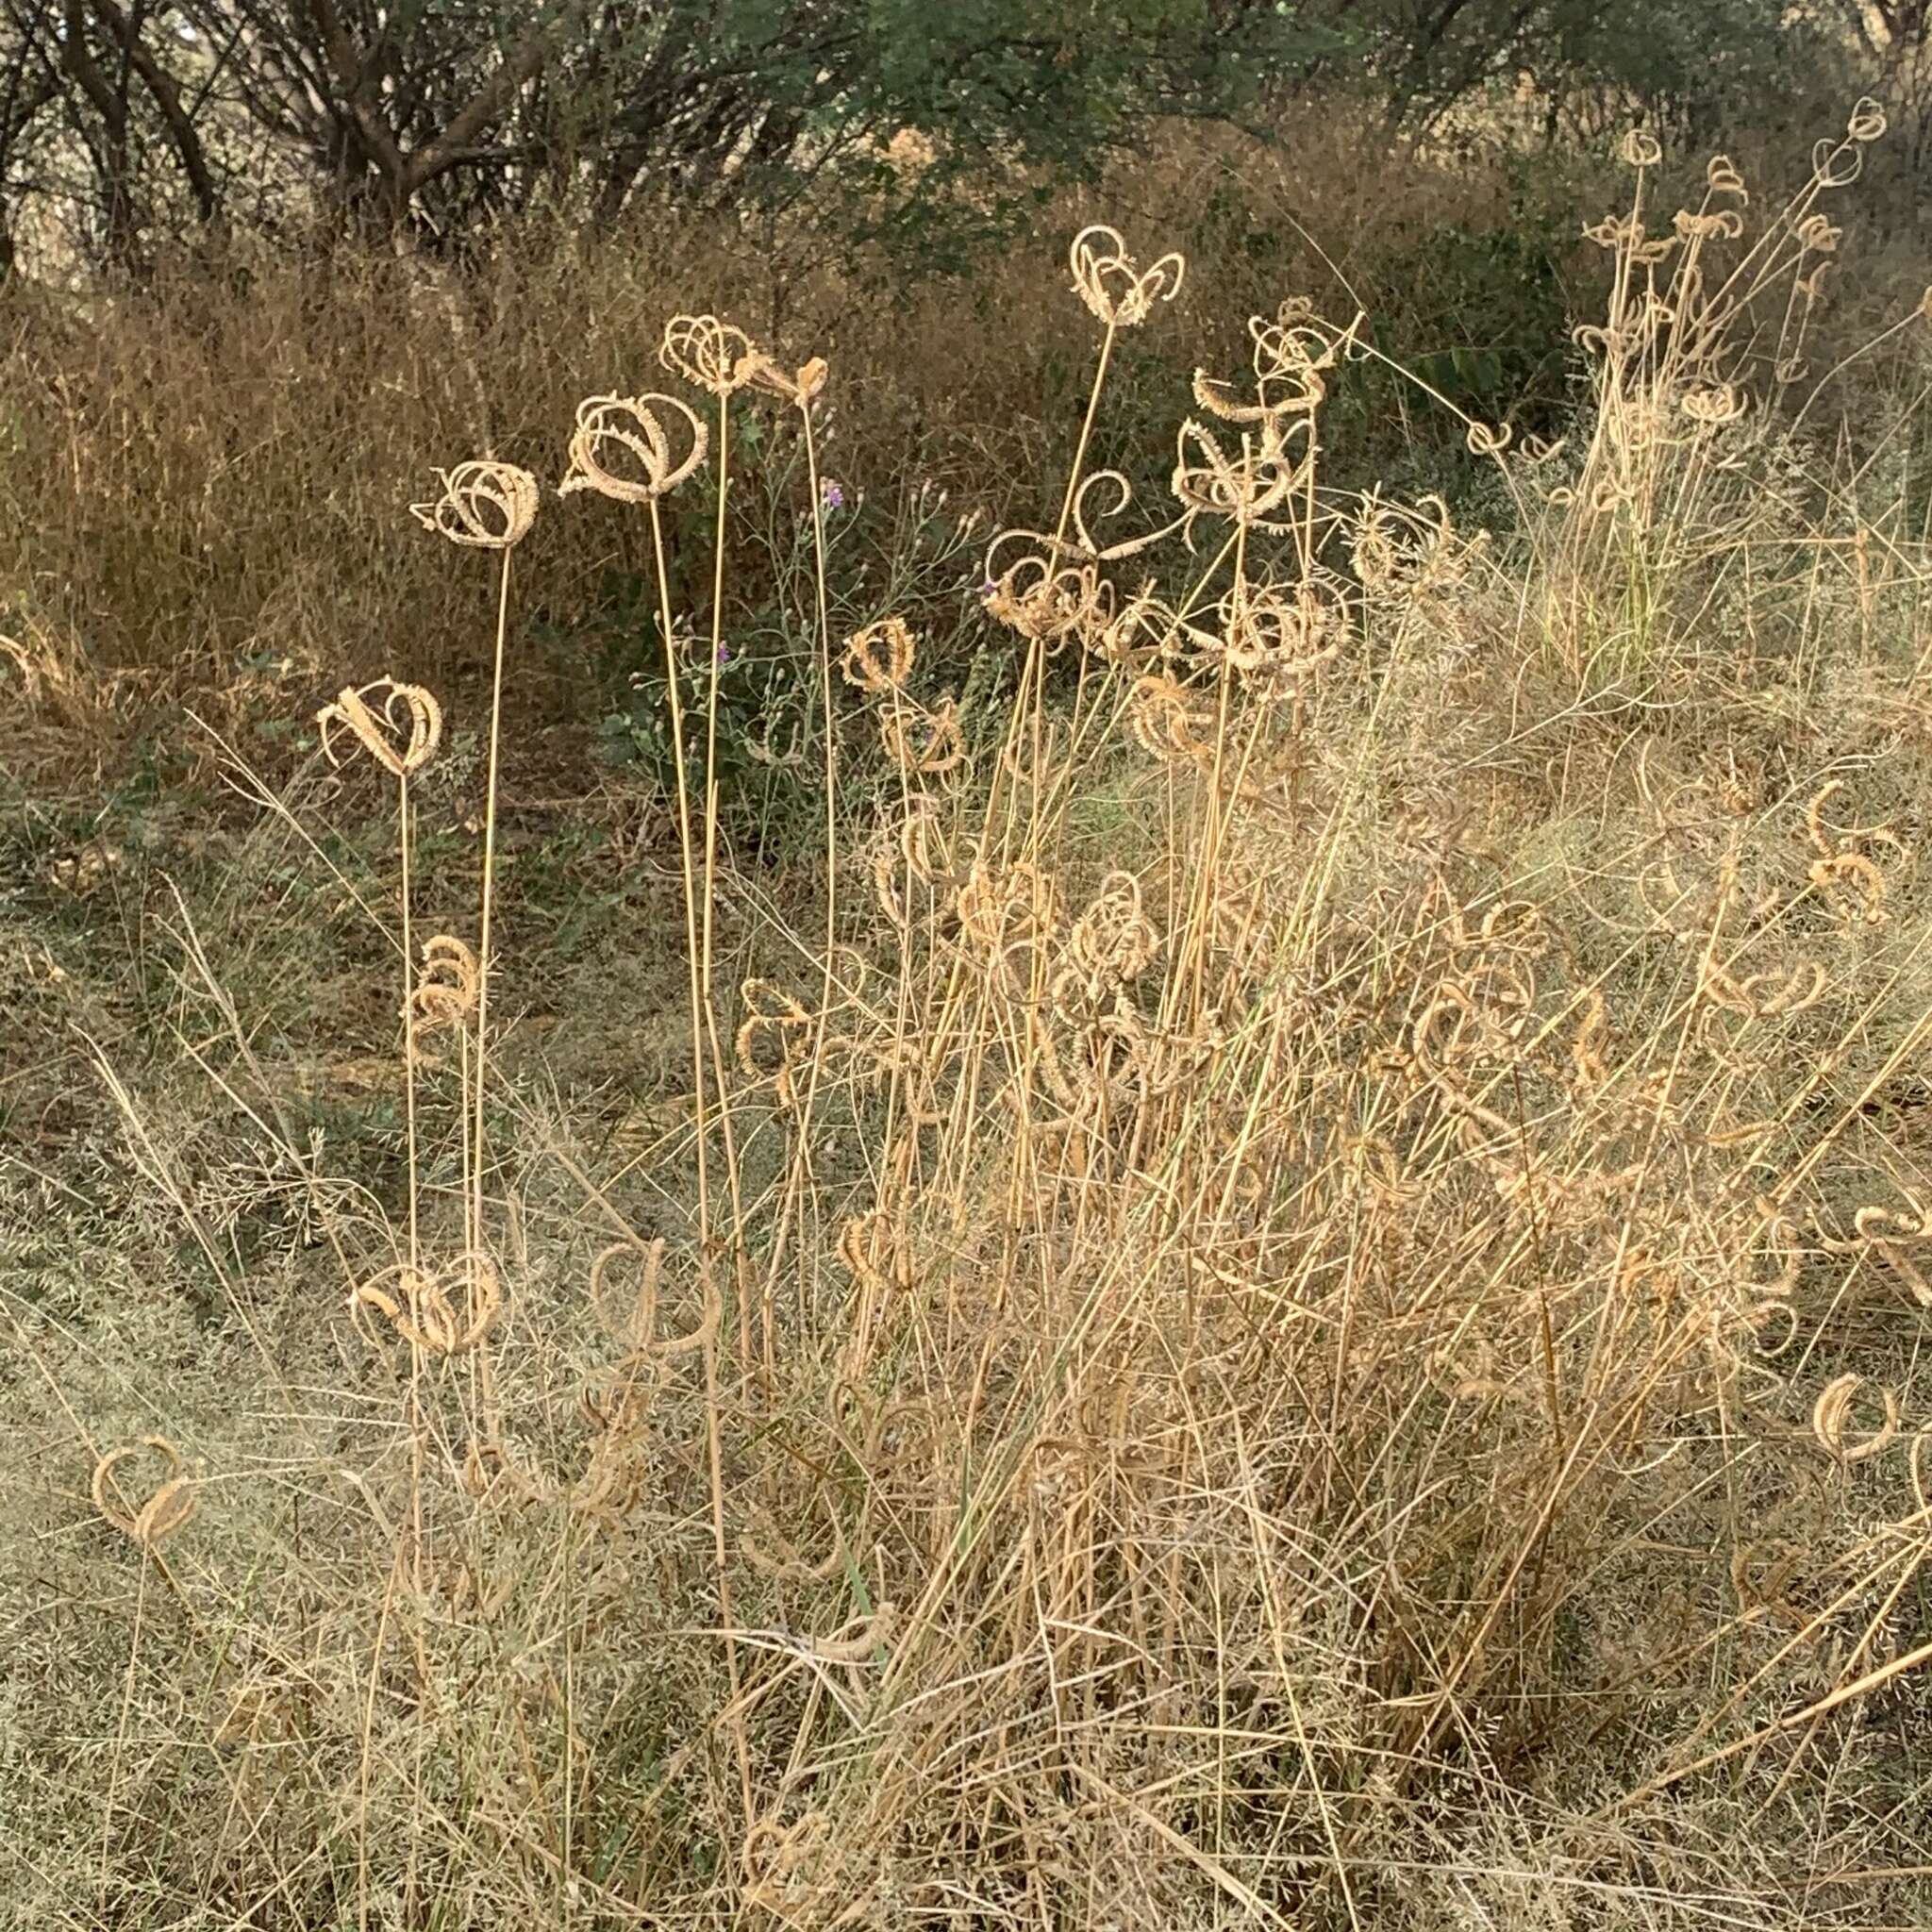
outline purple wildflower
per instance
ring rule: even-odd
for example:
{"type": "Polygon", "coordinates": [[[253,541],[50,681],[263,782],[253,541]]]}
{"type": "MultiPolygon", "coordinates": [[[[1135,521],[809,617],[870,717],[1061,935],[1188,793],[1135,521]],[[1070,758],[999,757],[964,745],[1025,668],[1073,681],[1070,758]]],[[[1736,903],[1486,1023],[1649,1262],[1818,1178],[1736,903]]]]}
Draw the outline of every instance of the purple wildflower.
{"type": "Polygon", "coordinates": [[[836,479],[828,477],[822,482],[822,506],[826,512],[833,512],[842,509],[845,504],[845,496],[841,486],[836,479]]]}

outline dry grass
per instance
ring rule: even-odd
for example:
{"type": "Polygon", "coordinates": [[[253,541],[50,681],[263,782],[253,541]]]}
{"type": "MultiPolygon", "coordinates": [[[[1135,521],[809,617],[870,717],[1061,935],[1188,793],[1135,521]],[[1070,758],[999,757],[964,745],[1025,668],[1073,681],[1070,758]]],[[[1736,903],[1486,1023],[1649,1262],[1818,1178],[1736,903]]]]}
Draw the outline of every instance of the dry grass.
{"type": "MultiPolygon", "coordinates": [[[[1460,422],[1489,520],[1324,482],[1325,411],[1372,347],[1361,323],[1289,302],[1199,375],[1161,508],[1100,461],[1113,375],[1174,317],[1191,268],[1089,227],[1069,260],[1093,343],[1066,473],[983,557],[1004,668],[959,687],[896,608],[844,631],[823,454],[841,366],[774,359],[715,316],[674,317],[655,372],[632,347],[577,415],[491,376],[531,419],[438,486],[412,548],[390,513],[339,559],[401,685],[348,686],[325,715],[341,779],[308,762],[258,799],[208,908],[168,900],[166,956],[110,990],[9,927],[20,996],[92,1041],[101,1095],[60,1149],[10,1156],[6,1573],[8,1906],[36,1926],[291,1926],[1874,1927],[1924,1917],[1926,1471],[1928,907],[1919,867],[1932,708],[1909,385],[1892,439],[1851,455],[1795,390],[1827,211],[1874,128],[1862,118],[1782,206],[1713,171],[1702,205],[1657,224],[1654,156],[1634,145],[1589,394],[1562,448],[1460,422]],[[665,891],[641,946],[673,960],[675,1093],[642,1145],[599,1141],[511,1035],[513,885],[497,838],[504,702],[488,704],[475,859],[426,858],[422,821],[446,739],[434,666],[386,628],[432,570],[511,699],[545,546],[608,545],[641,559],[667,666],[675,794],[658,808],[665,891]],[[824,791],[822,892],[796,916],[730,860],[719,691],[740,603],[730,492],[752,410],[795,452],[791,591],[811,657],[799,759],[824,791]],[[302,1010],[391,1051],[391,1159],[374,1168],[302,1117],[275,1057],[302,1010]],[[360,1023],[318,980],[339,944],[372,961],[360,1023]],[[298,874],[323,880],[308,933],[284,905],[298,874]],[[560,505],[508,461],[541,447],[560,505]],[[366,799],[379,840],[340,829],[366,799]]],[[[578,989],[592,1042],[616,1060],[631,1024],[617,980],[578,989]]],[[[343,516],[324,454],[282,518],[343,516]]],[[[116,865],[71,858],[45,890],[106,900],[116,865]]],[[[1923,315],[1872,352],[1924,379],[1923,315]]],[[[404,434],[349,394],[342,436],[404,434]]]]}

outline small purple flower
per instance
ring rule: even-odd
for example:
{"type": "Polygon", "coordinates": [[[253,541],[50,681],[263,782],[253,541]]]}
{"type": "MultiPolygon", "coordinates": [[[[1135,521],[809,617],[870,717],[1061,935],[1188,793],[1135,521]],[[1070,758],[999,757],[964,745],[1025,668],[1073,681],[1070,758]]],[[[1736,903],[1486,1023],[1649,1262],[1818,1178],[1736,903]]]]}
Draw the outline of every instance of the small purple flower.
{"type": "Polygon", "coordinates": [[[841,486],[835,478],[827,477],[823,480],[821,492],[823,508],[829,513],[842,509],[845,504],[845,496],[841,486]]]}
{"type": "Polygon", "coordinates": [[[729,645],[721,642],[716,649],[715,658],[716,664],[721,667],[726,665],[732,660],[733,654],[729,645]]]}
{"type": "Polygon", "coordinates": [[[997,581],[989,576],[984,581],[981,588],[980,594],[982,601],[989,601],[998,592],[999,587],[997,581]]]}

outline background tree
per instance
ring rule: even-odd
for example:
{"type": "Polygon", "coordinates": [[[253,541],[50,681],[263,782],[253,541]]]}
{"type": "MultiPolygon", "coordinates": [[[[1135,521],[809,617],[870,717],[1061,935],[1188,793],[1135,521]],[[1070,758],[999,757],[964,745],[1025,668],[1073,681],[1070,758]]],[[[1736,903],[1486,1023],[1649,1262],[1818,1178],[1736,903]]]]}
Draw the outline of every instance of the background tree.
{"type": "Polygon", "coordinates": [[[1695,145],[1741,101],[1757,125],[1855,53],[1898,94],[1918,87],[1932,0],[1815,0],[1824,13],[1792,13],[1777,0],[1707,0],[1684,9],[1636,0],[0,0],[0,234],[58,234],[73,259],[138,267],[158,240],[225,225],[276,234],[375,231],[456,251],[501,217],[544,210],[607,224],[660,196],[742,215],[810,217],[843,241],[862,237],[942,261],[1011,223],[1037,192],[1094,171],[1161,120],[1190,117],[1290,128],[1296,91],[1314,77],[1378,101],[1396,128],[1441,132],[1509,101],[1523,79],[1549,139],[1639,116],[1695,145]],[[889,144],[916,135],[923,164],[896,166],[889,144]]]}

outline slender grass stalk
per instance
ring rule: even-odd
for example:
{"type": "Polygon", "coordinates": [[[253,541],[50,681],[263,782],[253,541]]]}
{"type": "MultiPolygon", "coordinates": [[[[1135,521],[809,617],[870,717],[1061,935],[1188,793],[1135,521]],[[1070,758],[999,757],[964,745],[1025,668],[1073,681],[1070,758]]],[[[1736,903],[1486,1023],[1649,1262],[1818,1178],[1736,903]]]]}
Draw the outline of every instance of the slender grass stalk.
{"type": "Polygon", "coordinates": [[[489,992],[493,961],[493,917],[504,680],[513,547],[507,545],[501,550],[492,667],[487,771],[483,863],[480,892],[475,1065],[473,1071],[474,1123],[471,1135],[470,1179],[474,1238],[479,1254],[489,1235],[484,1208],[489,1038],[489,992]]]}

